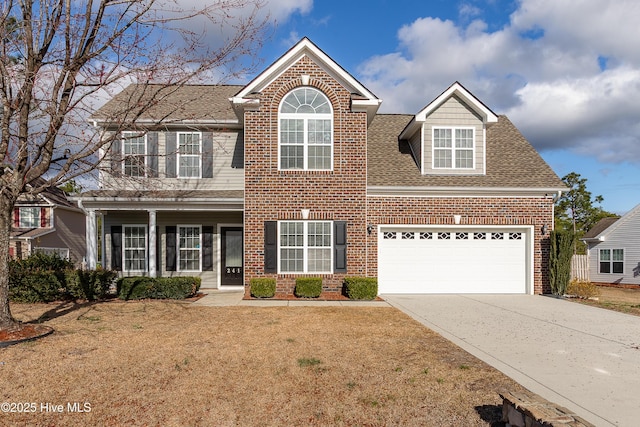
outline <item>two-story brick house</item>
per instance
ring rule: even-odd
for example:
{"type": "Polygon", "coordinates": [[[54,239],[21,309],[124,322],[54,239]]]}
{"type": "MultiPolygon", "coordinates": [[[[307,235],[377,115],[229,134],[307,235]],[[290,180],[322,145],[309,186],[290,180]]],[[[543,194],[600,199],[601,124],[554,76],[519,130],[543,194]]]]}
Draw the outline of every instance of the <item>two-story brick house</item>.
{"type": "MultiPolygon", "coordinates": [[[[553,223],[553,200],[565,186],[507,118],[498,116],[457,82],[415,115],[377,114],[382,101],[305,37],[246,86],[187,86],[178,89],[170,100],[145,112],[131,132],[124,132],[107,157],[110,163],[101,174],[102,189],[83,194],[82,203],[87,212],[89,229],[94,228],[96,215],[103,215],[105,265],[131,275],[201,275],[204,287],[222,288],[246,285],[252,277],[276,277],[279,292],[292,292],[296,276],[321,276],[326,291],[339,291],[345,276],[378,276],[380,293],[481,293],[540,293],[548,290],[546,263],[548,247],[546,234],[553,223]]],[[[95,113],[93,120],[106,131],[114,127],[108,118],[140,87],[130,86],[95,113]]],[[[95,264],[96,238],[90,236],[88,259],[95,264]]]]}

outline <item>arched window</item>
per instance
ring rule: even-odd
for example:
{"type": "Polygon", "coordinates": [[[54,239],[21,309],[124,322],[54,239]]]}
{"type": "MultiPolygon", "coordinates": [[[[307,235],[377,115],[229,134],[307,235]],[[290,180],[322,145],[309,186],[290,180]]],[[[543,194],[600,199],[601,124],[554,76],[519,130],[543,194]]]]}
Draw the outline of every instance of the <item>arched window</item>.
{"type": "Polygon", "coordinates": [[[301,87],[295,89],[285,96],[280,106],[279,113],[279,169],[319,170],[331,170],[333,163],[333,118],[331,105],[328,99],[323,93],[316,89],[308,87],[301,87]]]}

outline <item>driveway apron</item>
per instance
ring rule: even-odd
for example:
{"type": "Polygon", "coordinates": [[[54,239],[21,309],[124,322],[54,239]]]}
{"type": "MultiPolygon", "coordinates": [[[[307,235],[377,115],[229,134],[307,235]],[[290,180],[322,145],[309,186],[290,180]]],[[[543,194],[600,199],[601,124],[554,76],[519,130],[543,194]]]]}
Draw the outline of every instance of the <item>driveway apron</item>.
{"type": "Polygon", "coordinates": [[[597,426],[640,426],[640,317],[605,310],[547,296],[516,295],[381,295],[389,303],[480,359],[501,371],[525,387],[548,400],[565,407],[597,426]]]}

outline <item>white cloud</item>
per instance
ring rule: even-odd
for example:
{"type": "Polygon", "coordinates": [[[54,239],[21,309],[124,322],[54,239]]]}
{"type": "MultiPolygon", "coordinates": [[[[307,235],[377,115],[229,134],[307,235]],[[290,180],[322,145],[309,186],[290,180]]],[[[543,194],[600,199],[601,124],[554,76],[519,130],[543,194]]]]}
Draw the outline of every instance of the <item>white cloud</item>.
{"type": "MultiPolygon", "coordinates": [[[[628,0],[561,2],[554,0],[522,0],[506,26],[493,32],[489,31],[485,22],[479,19],[463,24],[431,17],[420,18],[398,30],[399,47],[395,52],[370,58],[358,70],[364,84],[383,99],[382,111],[413,113],[429,102],[456,80],[460,82],[498,113],[506,113],[537,148],[567,148],[608,161],[640,161],[640,67],[640,52],[635,41],[640,40],[640,27],[636,22],[640,12],[640,1],[628,0]],[[606,70],[600,67],[606,61],[606,70]]],[[[462,22],[478,13],[472,6],[462,6],[460,10],[462,22]]]]}

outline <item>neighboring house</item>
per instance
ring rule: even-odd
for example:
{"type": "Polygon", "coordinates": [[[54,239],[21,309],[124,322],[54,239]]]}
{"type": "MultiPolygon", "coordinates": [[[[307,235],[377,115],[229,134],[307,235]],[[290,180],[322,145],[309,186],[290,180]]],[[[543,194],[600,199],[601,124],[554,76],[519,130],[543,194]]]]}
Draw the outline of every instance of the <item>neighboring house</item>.
{"type": "MultiPolygon", "coordinates": [[[[565,186],[508,119],[495,114],[457,81],[415,115],[377,114],[382,101],[305,37],[246,86],[188,86],[177,89],[172,97],[143,114],[137,128],[121,134],[120,143],[114,144],[100,175],[101,189],[82,194],[81,201],[91,230],[100,214],[103,218],[104,265],[128,275],[199,275],[204,287],[223,288],[247,285],[253,277],[275,277],[279,292],[292,293],[297,276],[321,276],[325,291],[339,291],[346,276],[378,277],[380,293],[549,293],[547,266],[549,248],[548,236],[541,233],[553,224],[553,201],[565,186]]],[[[142,88],[134,85],[117,95],[91,118],[105,131],[114,131],[113,115],[131,95],[142,88]]],[[[88,264],[96,264],[97,239],[89,233],[88,264]]]]}
{"type": "Polygon", "coordinates": [[[587,252],[589,271],[589,278],[591,282],[605,284],[627,284],[640,285],[640,204],[620,218],[602,218],[582,239],[587,245],[587,252]]]}
{"type": "Polygon", "coordinates": [[[63,191],[57,188],[50,188],[44,192],[34,195],[24,194],[19,197],[14,208],[14,219],[10,237],[10,256],[16,258],[24,258],[37,251],[49,254],[55,253],[74,262],[79,267],[86,253],[85,221],[85,214],[77,205],[68,199],[63,191]]]}

